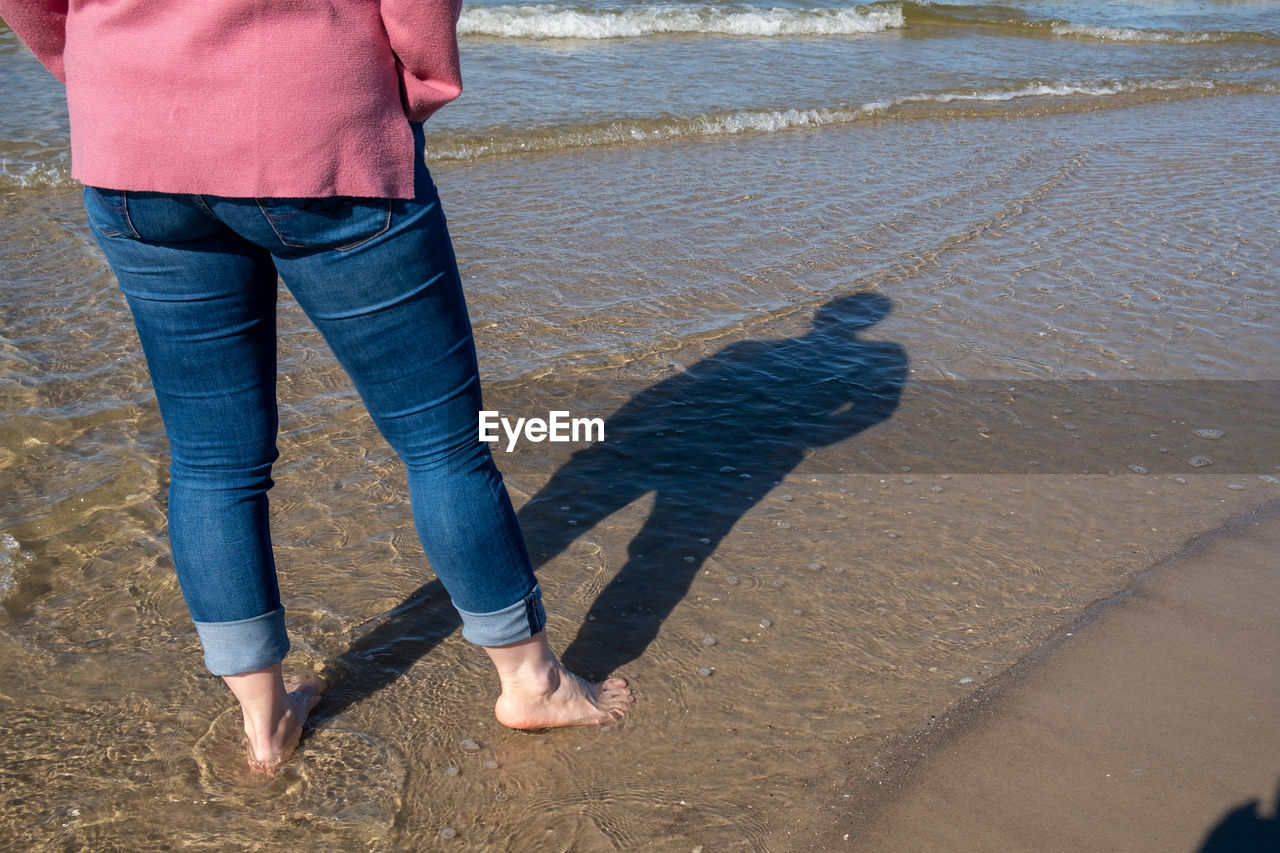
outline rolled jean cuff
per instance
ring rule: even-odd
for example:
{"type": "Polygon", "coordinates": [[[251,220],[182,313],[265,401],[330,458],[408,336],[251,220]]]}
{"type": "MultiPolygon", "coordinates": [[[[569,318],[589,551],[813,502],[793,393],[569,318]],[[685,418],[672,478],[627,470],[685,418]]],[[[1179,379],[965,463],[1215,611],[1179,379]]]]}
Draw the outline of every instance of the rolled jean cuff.
{"type": "Polygon", "coordinates": [[[529,638],[544,629],[546,620],[539,587],[535,585],[533,589],[518,602],[501,610],[480,614],[467,612],[457,608],[463,623],[462,635],[468,641],[479,646],[504,646],[529,638]]]}
{"type": "Polygon", "coordinates": [[[205,666],[214,675],[235,675],[260,670],[282,661],[289,650],[289,642],[285,626],[284,608],[280,607],[274,611],[248,619],[224,622],[193,622],[203,646],[205,666]]]}

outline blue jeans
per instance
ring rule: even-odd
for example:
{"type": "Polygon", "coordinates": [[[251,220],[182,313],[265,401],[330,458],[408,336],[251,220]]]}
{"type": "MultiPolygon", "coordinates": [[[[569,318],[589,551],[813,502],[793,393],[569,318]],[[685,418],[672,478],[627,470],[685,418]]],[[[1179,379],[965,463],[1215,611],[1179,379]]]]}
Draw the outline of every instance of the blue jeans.
{"type": "Polygon", "coordinates": [[[284,281],[349,375],[378,428],[406,465],[414,521],[425,552],[463,619],[463,637],[479,645],[506,645],[539,632],[546,621],[531,564],[507,492],[476,425],[482,403],[474,346],[453,251],[436,190],[419,155],[415,199],[257,199],[84,189],[88,221],[130,304],[170,443],[169,533],[177,573],[211,673],[225,675],[254,671],[281,661],[289,647],[268,528],[268,500],[277,429],[275,316],[277,276],[284,281]]]}

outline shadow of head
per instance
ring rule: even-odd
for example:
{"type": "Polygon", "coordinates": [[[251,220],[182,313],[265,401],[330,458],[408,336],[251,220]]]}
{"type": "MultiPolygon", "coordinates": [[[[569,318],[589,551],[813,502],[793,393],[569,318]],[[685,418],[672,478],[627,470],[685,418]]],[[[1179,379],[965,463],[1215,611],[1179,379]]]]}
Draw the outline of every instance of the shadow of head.
{"type": "Polygon", "coordinates": [[[873,325],[888,315],[892,309],[892,301],[886,296],[877,292],[860,292],[832,300],[819,308],[815,314],[812,321],[815,332],[829,332],[838,330],[847,332],[873,325]]]}
{"type": "Polygon", "coordinates": [[[1221,818],[1204,839],[1198,853],[1273,853],[1280,850],[1280,784],[1278,782],[1274,805],[1270,816],[1263,814],[1258,800],[1253,800],[1236,807],[1221,818]]]}

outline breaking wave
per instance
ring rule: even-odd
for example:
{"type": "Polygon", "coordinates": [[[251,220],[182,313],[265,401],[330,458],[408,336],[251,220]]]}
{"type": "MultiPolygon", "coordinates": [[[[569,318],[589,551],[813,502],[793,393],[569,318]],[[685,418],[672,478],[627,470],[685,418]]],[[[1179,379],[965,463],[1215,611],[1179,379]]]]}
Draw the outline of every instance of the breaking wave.
{"type": "Polygon", "coordinates": [[[1188,31],[1119,27],[1030,18],[1022,10],[994,5],[935,4],[913,0],[886,0],[842,7],[781,8],[744,4],[733,6],[675,3],[617,8],[599,8],[586,5],[573,8],[552,4],[467,5],[457,25],[460,35],[532,40],[565,39],[620,39],[667,35],[720,35],[762,37],[789,36],[847,36],[882,33],[901,29],[926,30],[931,27],[970,27],[998,30],[1007,35],[1048,38],[1059,37],[1130,43],[1198,44],[1238,41],[1280,44],[1280,39],[1268,33],[1224,31],[1188,31]]]}
{"type": "Polygon", "coordinates": [[[474,6],[464,9],[457,28],[461,35],[530,39],[599,39],[632,38],[656,35],[701,34],[752,36],[807,35],[849,35],[881,32],[903,26],[903,12],[900,4],[880,4],[834,9],[829,8],[797,9],[742,7],[735,9],[687,4],[644,6],[622,10],[606,9],[571,9],[549,4],[532,5],[474,6]]]}
{"type": "Polygon", "coordinates": [[[1268,91],[1263,87],[1207,80],[1151,80],[1123,82],[1031,82],[1014,87],[912,94],[854,105],[774,110],[738,110],[692,116],[593,122],[531,129],[510,128],[494,129],[484,134],[462,134],[432,139],[428,156],[431,160],[475,160],[491,157],[619,144],[655,142],[686,138],[719,137],[841,125],[874,118],[959,118],[975,113],[991,116],[991,110],[1012,102],[1029,101],[1034,109],[1040,109],[1046,100],[1063,99],[1066,107],[1089,108],[1106,104],[1109,99],[1116,99],[1116,105],[1159,99],[1268,91]]]}

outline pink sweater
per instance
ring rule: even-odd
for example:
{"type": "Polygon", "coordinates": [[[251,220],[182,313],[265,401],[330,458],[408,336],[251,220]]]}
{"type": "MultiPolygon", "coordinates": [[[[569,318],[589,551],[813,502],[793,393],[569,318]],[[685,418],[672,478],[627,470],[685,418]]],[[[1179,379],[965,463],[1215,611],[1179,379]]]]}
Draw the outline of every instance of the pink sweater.
{"type": "Polygon", "coordinates": [[[70,116],[73,178],[105,188],[249,197],[314,197],[323,195],[412,198],[414,149],[409,121],[421,121],[462,92],[455,28],[462,0],[0,0],[0,15],[66,88],[70,116]]]}

